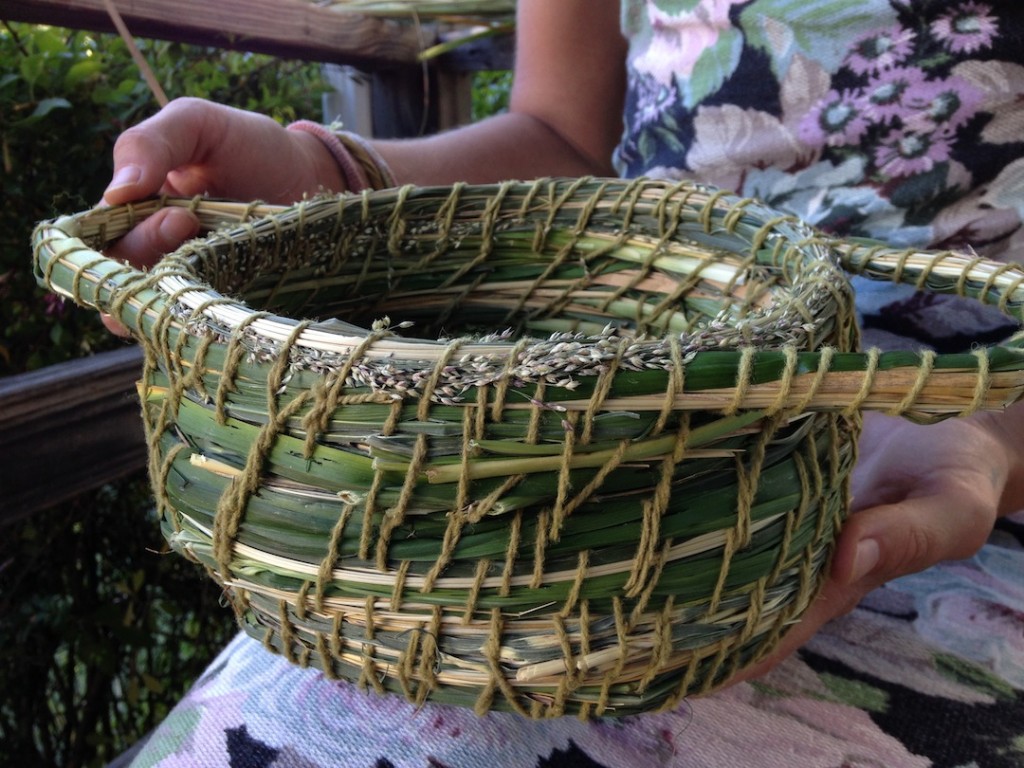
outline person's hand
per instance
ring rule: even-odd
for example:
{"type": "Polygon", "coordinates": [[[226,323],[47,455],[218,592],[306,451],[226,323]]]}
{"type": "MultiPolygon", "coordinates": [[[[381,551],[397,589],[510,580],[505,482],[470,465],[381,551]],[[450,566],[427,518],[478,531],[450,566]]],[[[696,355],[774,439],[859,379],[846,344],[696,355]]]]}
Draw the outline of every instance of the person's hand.
{"type": "Polygon", "coordinates": [[[341,191],[341,177],[335,161],[319,139],[307,133],[287,130],[269,117],[228,107],[199,99],[186,98],[173,101],[153,117],[125,131],[117,140],[113,151],[114,169],[112,179],[104,194],[104,201],[109,204],[124,203],[158,193],[189,197],[200,194],[247,201],[256,199],[272,203],[290,203],[323,189],[341,191]]]}
{"type": "Polygon", "coordinates": [[[969,418],[952,418],[936,424],[921,425],[868,412],[859,446],[859,458],[852,477],[853,504],[838,541],[830,575],[818,597],[769,658],[742,673],[740,680],[759,676],[803,645],[825,622],[851,611],[868,592],[899,576],[921,571],[942,561],[970,557],[984,544],[998,515],[1012,514],[1024,505],[1024,405],[1014,406],[1002,413],[979,413],[969,418]]]}
{"type": "MultiPolygon", "coordinates": [[[[114,173],[102,200],[111,206],[161,194],[189,197],[200,194],[245,201],[256,200],[286,204],[323,190],[342,191],[341,177],[333,157],[315,136],[302,132],[288,131],[269,117],[189,98],[174,101],[153,117],[123,132],[114,146],[114,173]]],[[[131,231],[107,252],[108,256],[145,269],[199,231],[197,218],[183,209],[164,209],[131,231]]],[[[103,316],[103,323],[113,332],[123,336],[128,332],[110,316],[103,316]]]]}
{"type": "MultiPolygon", "coordinates": [[[[182,243],[198,234],[199,223],[195,216],[186,210],[178,208],[167,208],[157,212],[151,217],[131,230],[105,252],[108,257],[119,261],[126,262],[143,269],[151,266],[164,255],[174,250],[182,243]]],[[[117,320],[107,313],[100,313],[101,321],[111,333],[120,336],[129,336],[129,331],[117,320]]]]}

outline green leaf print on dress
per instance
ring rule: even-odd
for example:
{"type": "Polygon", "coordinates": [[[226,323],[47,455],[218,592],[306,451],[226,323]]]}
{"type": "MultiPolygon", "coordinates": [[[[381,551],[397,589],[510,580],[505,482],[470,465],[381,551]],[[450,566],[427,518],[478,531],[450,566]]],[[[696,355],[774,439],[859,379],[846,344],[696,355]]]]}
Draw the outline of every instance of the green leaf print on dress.
{"type": "MultiPolygon", "coordinates": [[[[897,14],[888,0],[865,0],[854,4],[846,0],[756,0],[740,13],[740,23],[749,46],[763,51],[770,57],[773,71],[778,79],[783,79],[794,55],[799,54],[819,62],[827,72],[835,72],[842,64],[848,41],[852,38],[862,38],[872,31],[894,26],[897,22],[897,14]]],[[[892,41],[878,40],[880,54],[887,45],[900,45],[898,38],[892,41]]]]}
{"type": "Polygon", "coordinates": [[[742,51],[743,37],[739,32],[733,29],[719,30],[716,41],[704,50],[694,64],[692,75],[680,88],[684,104],[691,106],[700,102],[720,89],[722,85],[735,69],[742,51]]]}
{"type": "Polygon", "coordinates": [[[702,5],[703,0],[653,0],[652,5],[667,14],[676,15],[691,12],[695,10],[702,5]]]}

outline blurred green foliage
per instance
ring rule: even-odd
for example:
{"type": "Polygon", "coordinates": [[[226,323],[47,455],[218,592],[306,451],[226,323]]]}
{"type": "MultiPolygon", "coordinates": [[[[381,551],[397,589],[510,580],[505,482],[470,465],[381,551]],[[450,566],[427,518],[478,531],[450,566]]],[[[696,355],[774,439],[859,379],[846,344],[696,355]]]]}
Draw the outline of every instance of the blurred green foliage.
{"type": "Polygon", "coordinates": [[[145,477],[105,487],[4,529],[0,552],[0,753],[0,766],[102,766],[158,724],[235,631],[231,612],[219,604],[219,594],[213,582],[193,564],[176,555],[164,553],[145,477]]]}
{"type": "MultiPolygon", "coordinates": [[[[40,220],[83,210],[98,202],[111,175],[111,146],[121,131],[154,113],[158,107],[119,37],[14,23],[0,25],[0,198],[5,202],[0,208],[0,376],[30,370],[114,345],[93,314],[72,310],[37,286],[31,271],[28,241],[34,224],[40,220]]],[[[142,40],[139,45],[168,96],[199,96],[242,108],[258,110],[286,123],[299,117],[318,119],[321,95],[326,87],[317,64],[283,61],[264,56],[142,40]]]]}
{"type": "Polygon", "coordinates": [[[472,120],[479,120],[492,115],[501,113],[508,110],[512,79],[512,71],[500,70],[489,70],[476,73],[473,80],[472,103],[472,120]]]}
{"type": "MultiPolygon", "coordinates": [[[[103,766],[158,723],[236,630],[215,586],[196,565],[164,552],[146,478],[140,475],[12,524],[0,525],[0,766],[103,766]]],[[[120,131],[156,112],[157,106],[120,37],[0,21],[0,314],[0,376],[16,374],[125,343],[109,336],[94,314],[67,306],[35,285],[28,238],[38,220],[85,209],[98,202],[111,174],[111,148],[120,131]]],[[[281,121],[319,117],[323,83],[318,65],[162,42],[139,42],[168,96],[200,96],[269,114],[281,121]]]]}

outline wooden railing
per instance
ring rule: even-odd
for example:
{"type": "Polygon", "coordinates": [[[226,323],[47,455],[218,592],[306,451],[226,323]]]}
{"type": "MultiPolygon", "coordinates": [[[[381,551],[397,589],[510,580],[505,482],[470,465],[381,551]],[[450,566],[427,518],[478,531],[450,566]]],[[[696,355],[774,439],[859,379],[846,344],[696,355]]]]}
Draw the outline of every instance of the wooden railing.
{"type": "MultiPolygon", "coordinates": [[[[425,64],[420,53],[461,30],[440,24],[333,11],[308,0],[162,0],[116,0],[117,10],[132,36],[266,54],[282,58],[351,66],[366,72],[370,80],[373,135],[382,138],[396,138],[447,129],[469,118],[471,95],[467,73],[474,71],[509,69],[513,54],[513,37],[506,33],[464,43],[425,64]]],[[[0,5],[0,20],[45,24],[104,32],[116,31],[104,0],[4,0],[0,5]]],[[[186,95],[170,89],[168,96],[186,95]]]]}
{"type": "MultiPolygon", "coordinates": [[[[376,70],[387,67],[416,64],[419,52],[430,42],[423,27],[386,18],[349,14],[343,16],[304,0],[236,0],[227,2],[206,0],[117,0],[116,7],[133,36],[269,54],[283,58],[350,64],[376,70]]],[[[7,21],[20,21],[107,32],[116,31],[103,0],[5,0],[0,9],[0,17],[7,21]]]]}
{"type": "Polygon", "coordinates": [[[146,458],[138,401],[134,384],[142,372],[141,350],[133,346],[0,379],[0,526],[120,478],[145,466],[146,458]]]}

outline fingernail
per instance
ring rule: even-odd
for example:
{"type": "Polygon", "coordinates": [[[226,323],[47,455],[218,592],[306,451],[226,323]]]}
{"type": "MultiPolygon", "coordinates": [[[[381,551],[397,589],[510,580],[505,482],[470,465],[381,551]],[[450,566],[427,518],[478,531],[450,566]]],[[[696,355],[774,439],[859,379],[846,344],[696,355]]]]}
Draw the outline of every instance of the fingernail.
{"type": "Polygon", "coordinates": [[[136,184],[141,178],[141,170],[138,166],[132,165],[128,165],[121,168],[116,172],[108,186],[106,191],[109,191],[136,184]]]}
{"type": "Polygon", "coordinates": [[[880,559],[880,548],[878,542],[872,538],[868,538],[859,542],[857,546],[853,565],[850,577],[850,583],[856,583],[864,579],[877,565],[880,559]]]}

